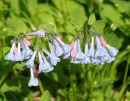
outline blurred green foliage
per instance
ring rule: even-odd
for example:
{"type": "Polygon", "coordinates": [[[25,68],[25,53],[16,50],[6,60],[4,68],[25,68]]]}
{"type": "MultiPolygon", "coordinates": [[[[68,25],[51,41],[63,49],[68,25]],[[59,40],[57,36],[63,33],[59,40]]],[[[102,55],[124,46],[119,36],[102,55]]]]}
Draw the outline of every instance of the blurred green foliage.
{"type": "Polygon", "coordinates": [[[130,38],[130,0],[0,0],[0,63],[0,101],[130,101],[130,38]],[[10,49],[10,40],[15,36],[21,32],[30,32],[42,28],[46,28],[59,34],[63,36],[65,42],[70,43],[77,34],[76,29],[78,30],[86,24],[87,21],[90,24],[92,24],[96,31],[103,35],[109,44],[119,49],[120,51],[114,62],[109,64],[105,64],[100,66],[77,64],[79,65],[71,64],[68,60],[64,60],[56,65],[54,72],[47,73],[43,73],[39,75],[40,87],[30,88],[27,86],[30,74],[28,69],[24,66],[25,62],[9,62],[4,60],[4,56],[10,49]],[[95,14],[95,20],[93,24],[93,22],[93,14],[95,14]],[[92,16],[92,19],[88,20],[89,16],[92,16]]]}

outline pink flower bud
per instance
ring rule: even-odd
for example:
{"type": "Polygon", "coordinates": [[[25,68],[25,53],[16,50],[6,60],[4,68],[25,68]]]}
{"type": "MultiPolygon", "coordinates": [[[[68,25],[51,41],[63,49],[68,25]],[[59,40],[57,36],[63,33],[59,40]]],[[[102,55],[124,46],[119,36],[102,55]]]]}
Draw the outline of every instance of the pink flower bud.
{"type": "Polygon", "coordinates": [[[38,64],[35,64],[33,68],[33,72],[35,77],[39,76],[38,75],[38,68],[37,70],[38,64]]]}
{"type": "Polygon", "coordinates": [[[11,46],[14,42],[14,40],[11,40],[10,42],[11,46]]]}
{"type": "MultiPolygon", "coordinates": [[[[60,42],[56,40],[56,44],[59,46],[61,46],[60,42]]],[[[61,40],[61,36],[57,35],[57,37],[56,35],[57,39],[61,40]]]]}
{"type": "Polygon", "coordinates": [[[29,35],[26,35],[26,39],[31,39],[33,38],[29,35]]]}
{"type": "Polygon", "coordinates": [[[108,45],[107,44],[103,37],[101,35],[100,40],[102,45],[104,46],[108,45]]]}
{"type": "Polygon", "coordinates": [[[25,37],[24,39],[24,43],[28,46],[32,45],[31,44],[25,37]]]}
{"type": "Polygon", "coordinates": [[[76,49],[74,47],[75,43],[76,42],[72,41],[71,45],[73,48],[71,52],[71,55],[73,58],[76,57],[76,49]]]}
{"type": "Polygon", "coordinates": [[[15,46],[17,45],[14,45],[13,53],[16,54],[18,50],[19,49],[15,46]]]}

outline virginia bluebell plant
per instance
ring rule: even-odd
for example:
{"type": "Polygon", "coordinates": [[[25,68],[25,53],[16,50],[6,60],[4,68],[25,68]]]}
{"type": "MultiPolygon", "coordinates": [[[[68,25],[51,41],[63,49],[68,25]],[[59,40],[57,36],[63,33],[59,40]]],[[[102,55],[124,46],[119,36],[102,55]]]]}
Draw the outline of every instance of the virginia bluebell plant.
{"type": "Polygon", "coordinates": [[[12,40],[12,47],[5,57],[5,60],[14,61],[21,61],[26,60],[28,61],[24,64],[30,69],[30,73],[31,75],[28,84],[29,87],[34,86],[38,86],[38,77],[37,79],[38,74],[42,73],[43,72],[51,72],[54,68],[58,62],[60,62],[61,58],[60,60],[59,56],[61,57],[62,55],[63,59],[67,59],[66,58],[70,59],[70,62],[76,64],[80,64],[78,63],[85,64],[89,64],[100,65],[105,63],[109,63],[113,61],[114,61],[116,54],[117,56],[118,51],[119,50],[115,48],[106,43],[106,42],[102,36],[97,34],[90,37],[89,42],[88,40],[85,44],[84,53],[82,50],[80,44],[80,38],[75,38],[77,39],[73,40],[71,44],[67,44],[62,41],[60,36],[55,34],[53,34],[51,40],[46,41],[48,42],[49,50],[46,49],[41,46],[43,45],[38,45],[36,48],[32,49],[30,48],[31,42],[29,41],[33,36],[37,38],[38,37],[42,39],[40,40],[44,40],[47,36],[49,32],[43,29],[38,30],[38,31],[20,35],[12,40]],[[38,60],[38,62],[35,61],[38,60]]]}

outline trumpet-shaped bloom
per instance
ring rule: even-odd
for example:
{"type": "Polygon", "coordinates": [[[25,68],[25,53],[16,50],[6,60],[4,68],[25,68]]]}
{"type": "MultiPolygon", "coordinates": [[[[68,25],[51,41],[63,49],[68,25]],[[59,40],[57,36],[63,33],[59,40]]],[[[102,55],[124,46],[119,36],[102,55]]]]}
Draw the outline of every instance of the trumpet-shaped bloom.
{"type": "Polygon", "coordinates": [[[79,62],[84,63],[85,63],[85,56],[83,52],[81,51],[80,44],[80,40],[78,39],[73,43],[72,44],[72,48],[73,46],[71,53],[71,62],[74,63],[81,63],[79,62]]]}
{"type": "Polygon", "coordinates": [[[29,68],[33,68],[34,64],[34,61],[37,51],[34,51],[34,52],[31,58],[26,62],[26,66],[29,68]]]}
{"type": "Polygon", "coordinates": [[[61,60],[52,53],[49,53],[47,50],[43,49],[44,53],[46,53],[48,56],[48,60],[52,65],[56,65],[58,61],[59,63],[60,61],[61,60]]]}
{"type": "Polygon", "coordinates": [[[22,43],[22,54],[24,59],[28,59],[32,56],[33,52],[24,42],[25,41],[20,42],[22,43]]]}
{"type": "Polygon", "coordinates": [[[109,45],[106,45],[106,46],[108,49],[109,50],[109,54],[113,57],[115,57],[119,51],[117,51],[119,50],[109,45]]]}
{"type": "Polygon", "coordinates": [[[60,56],[62,56],[64,52],[61,46],[60,47],[60,43],[59,45],[56,40],[53,40],[53,43],[55,47],[55,53],[57,57],[60,56]]]}
{"type": "Polygon", "coordinates": [[[23,57],[20,49],[20,43],[18,43],[18,52],[16,52],[15,57],[15,61],[23,61],[23,57]]]}
{"type": "Polygon", "coordinates": [[[10,52],[6,54],[8,55],[5,56],[5,60],[15,61],[13,60],[15,60],[13,51],[15,46],[15,41],[12,45],[10,52]]]}
{"type": "Polygon", "coordinates": [[[27,35],[32,35],[36,36],[45,37],[45,31],[42,29],[39,30],[35,32],[28,33],[27,35]]]}
{"type": "Polygon", "coordinates": [[[95,53],[94,44],[94,37],[92,37],[89,49],[87,55],[87,57],[89,58],[88,61],[89,59],[91,64],[92,63],[93,65],[95,53]]]}
{"type": "Polygon", "coordinates": [[[67,44],[66,44],[61,40],[57,37],[56,36],[56,40],[60,43],[62,50],[63,48],[64,53],[63,54],[65,55],[69,53],[70,53],[71,49],[72,49],[71,45],[67,44]]]}
{"type": "Polygon", "coordinates": [[[31,76],[29,81],[28,84],[29,87],[36,86],[38,86],[38,81],[37,77],[34,76],[33,68],[30,68],[30,70],[31,76]]]}
{"type": "Polygon", "coordinates": [[[42,72],[49,72],[53,70],[54,68],[47,60],[43,54],[41,53],[42,58],[44,62],[44,63],[43,67],[42,72]]]}

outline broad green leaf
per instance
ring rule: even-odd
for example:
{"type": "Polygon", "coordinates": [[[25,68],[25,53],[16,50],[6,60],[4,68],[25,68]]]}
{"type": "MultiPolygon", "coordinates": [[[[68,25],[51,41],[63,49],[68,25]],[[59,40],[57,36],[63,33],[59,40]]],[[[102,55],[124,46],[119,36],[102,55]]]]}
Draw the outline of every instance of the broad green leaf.
{"type": "Polygon", "coordinates": [[[68,4],[68,7],[70,8],[68,8],[70,12],[70,16],[72,19],[72,23],[79,26],[79,27],[83,26],[84,23],[87,19],[85,12],[85,9],[83,8],[84,7],[79,4],[72,1],[71,0],[68,4]]]}
{"type": "Polygon", "coordinates": [[[130,1],[120,0],[111,0],[115,5],[121,13],[125,13],[129,14],[130,12],[130,1]]]}
{"type": "Polygon", "coordinates": [[[18,15],[16,14],[20,14],[20,7],[19,0],[10,0],[11,12],[12,13],[18,15]]]}
{"type": "Polygon", "coordinates": [[[10,36],[11,35],[17,35],[21,32],[24,32],[28,30],[28,28],[24,22],[25,21],[21,18],[17,17],[11,17],[13,18],[9,18],[7,21],[7,30],[10,36]]]}
{"type": "Polygon", "coordinates": [[[124,24],[123,23],[123,22],[121,18],[121,14],[112,6],[107,4],[103,4],[105,5],[102,5],[102,9],[100,13],[101,17],[105,20],[108,21],[110,21],[110,23],[115,25],[115,26],[119,27],[124,24]]]}
{"type": "Polygon", "coordinates": [[[104,32],[105,22],[102,20],[97,20],[93,26],[95,27],[93,28],[97,30],[96,31],[102,34],[104,32]]]}

